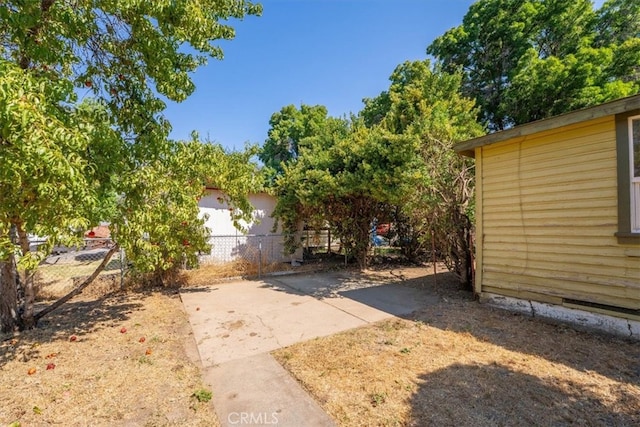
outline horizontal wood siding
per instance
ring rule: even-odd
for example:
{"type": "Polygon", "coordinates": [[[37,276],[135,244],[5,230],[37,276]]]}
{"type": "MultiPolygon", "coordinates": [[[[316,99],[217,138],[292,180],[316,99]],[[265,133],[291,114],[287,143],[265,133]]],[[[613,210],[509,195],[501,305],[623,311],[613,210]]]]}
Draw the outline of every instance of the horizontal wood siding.
{"type": "Polygon", "coordinates": [[[475,157],[482,157],[477,179],[482,189],[479,199],[481,243],[481,291],[561,304],[563,298],[632,309],[640,309],[640,247],[620,245],[615,236],[618,224],[615,119],[611,116],[478,148],[475,157]]]}

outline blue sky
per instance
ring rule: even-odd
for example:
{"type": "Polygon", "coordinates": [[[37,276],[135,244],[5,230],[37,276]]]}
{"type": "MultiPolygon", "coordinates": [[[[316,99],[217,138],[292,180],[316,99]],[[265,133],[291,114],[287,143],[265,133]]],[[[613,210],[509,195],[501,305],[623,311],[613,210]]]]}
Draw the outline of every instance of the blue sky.
{"type": "Polygon", "coordinates": [[[407,60],[426,59],[426,48],[434,38],[460,23],[473,0],[262,0],[264,11],[262,17],[251,17],[233,23],[237,35],[233,41],[221,43],[225,56],[223,61],[211,60],[192,75],[197,91],[182,103],[169,103],[165,113],[174,128],[170,136],[175,139],[188,139],[192,130],[198,131],[202,139],[207,138],[231,149],[241,149],[246,142],[262,144],[267,136],[269,117],[285,105],[320,104],[327,106],[330,115],[337,116],[359,111],[362,107],[362,98],[375,96],[389,86],[388,77],[397,65],[407,60]]]}

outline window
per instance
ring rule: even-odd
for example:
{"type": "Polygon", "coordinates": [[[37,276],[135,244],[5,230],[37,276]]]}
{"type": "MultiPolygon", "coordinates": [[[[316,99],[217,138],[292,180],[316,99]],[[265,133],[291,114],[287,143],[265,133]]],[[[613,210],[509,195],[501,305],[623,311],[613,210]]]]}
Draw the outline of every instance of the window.
{"type": "Polygon", "coordinates": [[[618,182],[618,231],[616,235],[620,243],[629,244],[640,244],[640,110],[635,110],[627,113],[616,115],[616,126],[618,182]]]}
{"type": "Polygon", "coordinates": [[[630,216],[631,224],[631,231],[635,233],[640,233],[640,116],[636,116],[628,118],[629,127],[628,131],[629,139],[630,161],[630,178],[631,192],[630,196],[631,208],[630,216]]]}

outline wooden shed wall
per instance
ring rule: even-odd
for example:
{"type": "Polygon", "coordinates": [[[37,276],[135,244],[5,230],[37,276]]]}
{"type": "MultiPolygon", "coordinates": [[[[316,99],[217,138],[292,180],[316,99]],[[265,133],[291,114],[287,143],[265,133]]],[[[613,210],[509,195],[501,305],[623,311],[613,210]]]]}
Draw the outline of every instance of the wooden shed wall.
{"type": "Polygon", "coordinates": [[[476,291],[492,293],[552,303],[569,305],[565,299],[583,301],[635,310],[640,309],[640,247],[619,244],[614,234],[617,230],[617,185],[615,119],[610,116],[482,147],[476,149],[478,193],[478,268],[476,291]]]}

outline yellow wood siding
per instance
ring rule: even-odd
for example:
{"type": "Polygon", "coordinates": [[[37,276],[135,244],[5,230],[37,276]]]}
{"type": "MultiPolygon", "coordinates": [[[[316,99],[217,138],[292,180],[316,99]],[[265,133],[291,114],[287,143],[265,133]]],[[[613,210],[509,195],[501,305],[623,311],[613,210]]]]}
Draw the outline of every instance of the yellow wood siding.
{"type": "Polygon", "coordinates": [[[616,151],[615,121],[613,115],[524,137],[517,138],[476,149],[478,189],[478,271],[476,290],[549,302],[559,303],[564,298],[631,309],[640,309],[640,247],[620,245],[614,235],[618,226],[616,151]]]}

